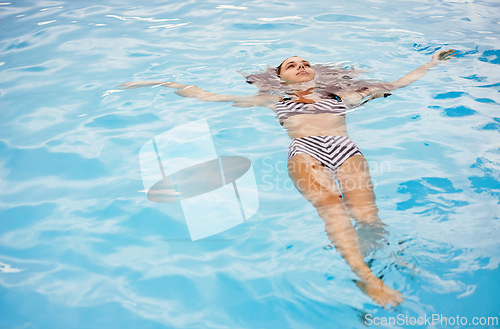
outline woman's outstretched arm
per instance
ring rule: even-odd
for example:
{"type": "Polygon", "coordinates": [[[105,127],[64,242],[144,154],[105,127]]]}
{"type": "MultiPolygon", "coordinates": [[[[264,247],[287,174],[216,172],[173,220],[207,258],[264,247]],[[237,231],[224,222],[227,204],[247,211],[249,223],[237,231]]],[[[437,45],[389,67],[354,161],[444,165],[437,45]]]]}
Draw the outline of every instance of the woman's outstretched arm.
{"type": "Polygon", "coordinates": [[[408,86],[409,85],[423,77],[430,69],[444,62],[451,60],[456,54],[454,50],[450,49],[435,53],[429,62],[391,83],[381,83],[352,92],[348,92],[343,95],[340,95],[349,106],[361,105],[371,100],[376,98],[389,96],[391,91],[408,86]],[[363,102],[362,100],[369,96],[371,96],[363,102]]]}
{"type": "Polygon", "coordinates": [[[438,65],[443,62],[449,61],[456,55],[455,50],[447,50],[438,52],[433,55],[431,61],[411,72],[402,77],[394,82],[385,85],[392,90],[408,86],[409,85],[423,77],[430,69],[438,65]]]}
{"type": "Polygon", "coordinates": [[[204,101],[223,102],[232,102],[234,106],[245,107],[261,106],[273,108],[274,104],[278,99],[278,97],[274,95],[257,95],[253,96],[239,95],[225,95],[212,93],[193,85],[185,85],[173,82],[136,81],[126,82],[117,86],[123,89],[133,89],[142,87],[160,85],[166,87],[177,89],[176,94],[185,97],[193,98],[204,101]]]}

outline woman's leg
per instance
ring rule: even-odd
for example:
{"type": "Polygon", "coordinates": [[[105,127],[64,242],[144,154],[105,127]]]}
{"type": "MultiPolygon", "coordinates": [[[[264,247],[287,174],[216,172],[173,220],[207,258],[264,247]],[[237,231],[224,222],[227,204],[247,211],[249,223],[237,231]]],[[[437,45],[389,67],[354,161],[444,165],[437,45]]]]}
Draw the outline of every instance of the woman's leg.
{"type": "Polygon", "coordinates": [[[352,225],[351,218],[331,172],[321,164],[318,160],[304,153],[299,153],[290,159],[288,165],[288,173],[294,184],[299,191],[308,201],[312,203],[325,223],[325,229],[329,238],[355,272],[359,272],[361,268],[365,265],[360,254],[357,234],[352,225]]]}
{"type": "Polygon", "coordinates": [[[312,203],[325,223],[325,229],[329,238],[354,272],[362,279],[360,286],[370,297],[383,306],[390,304],[396,305],[402,301],[400,294],[384,285],[382,281],[375,277],[363,260],[360,250],[358,236],[351,222],[351,217],[340,192],[330,171],[320,164],[320,162],[307,154],[299,153],[290,159],[288,165],[289,175],[297,188],[306,199],[312,203]]]}
{"type": "Polygon", "coordinates": [[[378,249],[385,244],[387,232],[385,229],[385,225],[380,219],[378,215],[378,209],[375,202],[375,196],[367,162],[363,155],[355,155],[344,162],[338,169],[336,174],[339,184],[340,191],[342,192],[346,205],[350,214],[357,224],[357,230],[360,241],[362,254],[366,255],[371,251],[378,249]]]}
{"type": "MultiPolygon", "coordinates": [[[[363,155],[355,155],[344,162],[337,170],[336,174],[340,190],[342,193],[349,212],[353,219],[360,225],[358,229],[358,237],[361,235],[363,245],[366,252],[373,248],[376,248],[385,238],[385,225],[378,216],[378,209],[375,202],[375,196],[368,165],[366,160],[363,155]]],[[[394,298],[400,302],[403,300],[400,294],[390,288],[386,288],[394,292],[394,298]]],[[[361,281],[360,286],[363,290],[367,288],[361,281]]]]}
{"type": "Polygon", "coordinates": [[[378,209],[375,203],[375,196],[367,162],[363,155],[355,155],[346,160],[338,169],[336,173],[340,190],[345,200],[346,205],[352,218],[358,222],[369,224],[383,224],[378,215],[378,209]]]}

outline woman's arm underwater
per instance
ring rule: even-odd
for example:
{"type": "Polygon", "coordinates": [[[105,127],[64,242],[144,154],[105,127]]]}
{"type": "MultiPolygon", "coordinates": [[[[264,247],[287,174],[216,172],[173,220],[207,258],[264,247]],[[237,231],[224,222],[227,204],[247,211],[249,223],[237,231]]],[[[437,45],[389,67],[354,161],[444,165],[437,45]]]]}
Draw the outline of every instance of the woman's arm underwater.
{"type": "Polygon", "coordinates": [[[243,107],[268,107],[272,109],[274,108],[274,104],[278,101],[279,97],[270,94],[249,96],[243,95],[225,95],[212,93],[193,85],[183,85],[178,83],[172,82],[135,81],[127,82],[117,86],[123,89],[133,89],[142,87],[160,85],[166,87],[177,89],[176,94],[185,97],[193,98],[204,101],[219,102],[232,102],[234,106],[243,107]]]}
{"type": "Polygon", "coordinates": [[[381,83],[355,91],[348,92],[343,94],[339,94],[347,105],[350,106],[362,105],[371,100],[376,98],[389,96],[391,91],[408,86],[421,78],[432,68],[444,62],[451,60],[456,54],[454,50],[450,49],[435,53],[430,61],[422,66],[391,83],[381,83]],[[362,100],[367,97],[370,97],[365,100],[362,100]]]}

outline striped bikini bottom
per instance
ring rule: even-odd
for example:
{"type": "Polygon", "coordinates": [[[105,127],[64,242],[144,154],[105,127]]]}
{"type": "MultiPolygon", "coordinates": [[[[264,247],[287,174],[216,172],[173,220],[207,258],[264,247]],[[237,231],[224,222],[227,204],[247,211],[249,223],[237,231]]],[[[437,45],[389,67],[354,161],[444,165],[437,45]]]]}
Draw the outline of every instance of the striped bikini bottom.
{"type": "Polygon", "coordinates": [[[338,168],[349,158],[358,154],[362,154],[358,147],[346,136],[307,136],[309,137],[304,137],[293,139],[289,147],[288,159],[299,153],[304,153],[309,155],[316,159],[324,166],[334,173],[335,175],[338,168]]]}

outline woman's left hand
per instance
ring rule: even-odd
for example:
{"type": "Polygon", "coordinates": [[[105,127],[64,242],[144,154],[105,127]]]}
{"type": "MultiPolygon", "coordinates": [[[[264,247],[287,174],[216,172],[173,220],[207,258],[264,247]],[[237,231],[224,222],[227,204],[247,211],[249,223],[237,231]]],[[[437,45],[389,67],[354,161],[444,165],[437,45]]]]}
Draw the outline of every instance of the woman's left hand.
{"type": "Polygon", "coordinates": [[[435,64],[436,65],[442,63],[440,62],[445,62],[451,60],[454,56],[455,58],[456,54],[455,50],[451,49],[447,49],[449,50],[440,51],[436,53],[432,56],[431,63],[435,64]]]}

